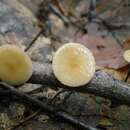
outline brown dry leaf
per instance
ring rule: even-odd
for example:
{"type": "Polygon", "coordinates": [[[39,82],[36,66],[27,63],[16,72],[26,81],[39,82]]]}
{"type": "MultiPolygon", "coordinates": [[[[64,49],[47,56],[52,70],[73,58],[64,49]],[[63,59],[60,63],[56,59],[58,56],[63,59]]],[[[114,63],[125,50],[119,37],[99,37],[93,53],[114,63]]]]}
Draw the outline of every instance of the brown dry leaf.
{"type": "MultiPolygon", "coordinates": [[[[129,66],[128,65],[126,66],[116,70],[115,69],[107,68],[101,68],[97,69],[105,72],[106,72],[110,74],[115,78],[119,80],[124,81],[128,72],[129,66]]],[[[130,76],[127,81],[128,84],[130,84],[130,76]]]]}
{"type": "Polygon", "coordinates": [[[121,68],[127,65],[127,64],[123,57],[123,49],[118,45],[114,39],[106,38],[97,37],[95,36],[85,35],[83,36],[77,36],[75,41],[82,43],[86,46],[92,51],[94,55],[96,60],[96,64],[99,66],[106,67],[110,68],[117,69],[121,68]]]}
{"type": "Polygon", "coordinates": [[[128,66],[125,66],[125,67],[118,69],[118,70],[106,68],[101,69],[101,70],[110,74],[116,78],[116,79],[120,80],[124,80],[126,75],[128,71],[128,66]]]}

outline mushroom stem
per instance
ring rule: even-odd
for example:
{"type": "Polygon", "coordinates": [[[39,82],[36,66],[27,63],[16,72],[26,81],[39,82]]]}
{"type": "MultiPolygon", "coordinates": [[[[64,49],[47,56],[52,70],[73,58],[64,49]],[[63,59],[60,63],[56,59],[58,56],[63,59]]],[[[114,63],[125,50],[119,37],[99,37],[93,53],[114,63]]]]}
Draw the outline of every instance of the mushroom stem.
{"type": "Polygon", "coordinates": [[[90,93],[99,96],[109,99],[114,102],[120,104],[125,104],[130,105],[130,86],[126,83],[118,80],[113,77],[109,74],[100,71],[96,72],[93,78],[90,82],[89,84],[84,85],[81,87],[74,88],[68,87],[67,87],[59,82],[54,75],[53,72],[51,64],[42,64],[35,62],[33,62],[33,74],[31,78],[28,82],[32,83],[41,84],[45,84],[51,86],[53,86],[52,89],[54,86],[59,87],[57,86],[65,88],[69,90],[73,90],[84,93],[90,93]]]}

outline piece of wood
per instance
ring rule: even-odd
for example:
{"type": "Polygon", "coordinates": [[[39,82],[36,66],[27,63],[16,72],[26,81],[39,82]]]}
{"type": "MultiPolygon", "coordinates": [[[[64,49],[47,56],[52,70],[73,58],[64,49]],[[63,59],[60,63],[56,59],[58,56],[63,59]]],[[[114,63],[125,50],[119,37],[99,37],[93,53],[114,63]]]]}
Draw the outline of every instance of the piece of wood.
{"type": "Polygon", "coordinates": [[[44,84],[54,87],[52,86],[58,87],[62,87],[69,90],[73,90],[84,93],[89,93],[109,99],[113,102],[119,104],[123,104],[130,105],[130,89],[129,85],[122,81],[120,81],[116,79],[112,76],[111,75],[101,71],[96,72],[94,77],[93,78],[90,82],[90,83],[80,87],[76,88],[72,88],[64,85],[59,82],[54,75],[53,72],[51,65],[52,64],[42,64],[35,62],[33,62],[33,74],[31,78],[28,82],[38,84],[44,84]]]}

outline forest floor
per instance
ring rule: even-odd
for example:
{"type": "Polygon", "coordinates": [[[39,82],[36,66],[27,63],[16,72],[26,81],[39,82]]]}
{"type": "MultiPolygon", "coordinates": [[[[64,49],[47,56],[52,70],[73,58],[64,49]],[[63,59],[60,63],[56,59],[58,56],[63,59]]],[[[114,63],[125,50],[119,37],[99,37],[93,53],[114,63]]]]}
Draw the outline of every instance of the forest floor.
{"type": "MultiPolygon", "coordinates": [[[[62,45],[68,42],[78,42],[85,45],[87,47],[93,52],[96,60],[96,70],[107,72],[119,80],[124,81],[129,69],[128,65],[123,58],[123,51],[130,48],[130,4],[128,0],[104,0],[29,0],[0,0],[0,45],[7,44],[14,44],[26,50],[32,60],[41,64],[47,63],[51,63],[54,52],[62,45]]],[[[85,94],[73,91],[66,91],[59,94],[52,103],[51,101],[57,92],[61,91],[61,88],[53,89],[53,86],[47,86],[44,84],[35,84],[27,83],[16,88],[46,103],[51,103],[51,107],[57,108],[55,110],[65,112],[77,119],[92,127],[102,130],[130,130],[130,107],[126,105],[121,105],[115,104],[108,99],[90,94],[85,94]],[[48,99],[47,102],[43,99],[48,99]]],[[[45,111],[38,107],[34,107],[32,104],[23,103],[19,98],[8,95],[4,96],[0,94],[1,99],[0,108],[0,130],[72,130],[81,130],[81,129],[65,122],[64,120],[58,120],[53,114],[49,115],[45,111]]],[[[128,78],[127,83],[130,84],[130,78],[128,78]]]]}

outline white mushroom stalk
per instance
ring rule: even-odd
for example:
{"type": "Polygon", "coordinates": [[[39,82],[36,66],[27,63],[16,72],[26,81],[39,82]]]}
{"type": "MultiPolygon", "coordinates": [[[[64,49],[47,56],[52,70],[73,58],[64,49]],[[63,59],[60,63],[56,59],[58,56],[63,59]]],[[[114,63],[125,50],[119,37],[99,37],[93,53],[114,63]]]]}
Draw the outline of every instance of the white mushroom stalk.
{"type": "Polygon", "coordinates": [[[91,80],[94,75],[95,71],[95,61],[94,57],[92,53],[89,49],[82,45],[77,43],[68,43],[64,45],[57,50],[53,58],[52,66],[54,74],[59,81],[63,84],[72,87],[78,87],[88,83],[91,80]]]}
{"type": "Polygon", "coordinates": [[[21,49],[20,48],[13,45],[4,45],[0,47],[0,80],[4,81],[12,85],[19,85],[24,83],[31,77],[32,73],[32,63],[28,55],[21,49]]]}

